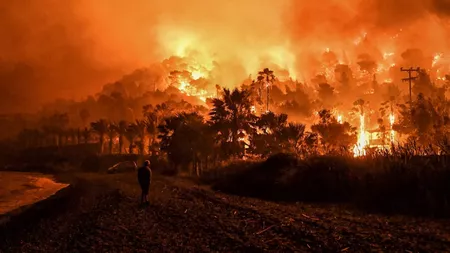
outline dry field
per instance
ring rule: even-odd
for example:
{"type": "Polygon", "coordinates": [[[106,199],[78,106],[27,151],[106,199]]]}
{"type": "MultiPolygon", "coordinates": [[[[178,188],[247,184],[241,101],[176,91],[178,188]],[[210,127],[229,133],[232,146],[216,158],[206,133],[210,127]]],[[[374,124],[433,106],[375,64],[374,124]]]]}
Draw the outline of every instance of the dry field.
{"type": "Polygon", "coordinates": [[[156,175],[151,190],[151,206],[143,207],[138,205],[138,190],[134,174],[101,175],[97,174],[79,174],[68,176],[60,176],[62,180],[73,184],[51,198],[24,211],[0,229],[0,251],[5,252],[446,252],[450,251],[450,221],[422,219],[398,216],[392,217],[362,213],[343,206],[331,205],[275,203],[254,199],[221,194],[182,178],[170,178],[156,175]]]}

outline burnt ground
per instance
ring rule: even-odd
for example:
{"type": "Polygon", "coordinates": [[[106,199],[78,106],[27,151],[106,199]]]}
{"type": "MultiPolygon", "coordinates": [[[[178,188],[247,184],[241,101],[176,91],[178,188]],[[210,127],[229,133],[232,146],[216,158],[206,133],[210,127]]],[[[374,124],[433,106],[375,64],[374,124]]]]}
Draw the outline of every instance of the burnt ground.
{"type": "Polygon", "coordinates": [[[147,208],[138,205],[138,190],[134,174],[103,175],[95,174],[80,174],[63,180],[70,180],[73,185],[47,200],[28,208],[15,216],[0,229],[0,252],[264,252],[450,252],[450,221],[386,216],[362,213],[342,206],[296,203],[298,204],[283,204],[217,193],[184,179],[169,178],[156,175],[151,190],[151,203],[147,208]]]}

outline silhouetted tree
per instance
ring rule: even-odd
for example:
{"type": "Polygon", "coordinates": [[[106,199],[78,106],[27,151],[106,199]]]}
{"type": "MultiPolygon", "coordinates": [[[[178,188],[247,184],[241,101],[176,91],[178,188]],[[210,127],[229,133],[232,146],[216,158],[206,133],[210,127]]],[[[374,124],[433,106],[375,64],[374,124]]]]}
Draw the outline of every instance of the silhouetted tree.
{"type": "Polygon", "coordinates": [[[134,125],[136,124],[129,124],[127,127],[124,137],[126,138],[129,143],[128,152],[131,154],[135,153],[134,152],[135,141],[138,135],[138,131],[136,126],[134,125]]]}
{"type": "MultiPolygon", "coordinates": [[[[132,124],[130,124],[128,131],[129,132],[129,136],[127,137],[133,137],[132,139],[137,146],[139,151],[139,154],[143,155],[145,151],[145,147],[146,127],[146,121],[144,120],[136,120],[136,122],[132,124]]],[[[131,139],[132,138],[128,139],[131,140],[131,139]]]]}
{"type": "Polygon", "coordinates": [[[174,116],[165,119],[163,123],[158,126],[161,150],[167,153],[168,159],[172,164],[174,169],[178,170],[181,164],[185,169],[189,164],[193,165],[193,169],[199,173],[199,169],[198,165],[200,161],[200,156],[205,149],[210,149],[213,147],[204,147],[207,142],[205,132],[209,128],[204,122],[203,117],[196,113],[186,113],[182,112],[174,116]]]}
{"type": "Polygon", "coordinates": [[[87,144],[89,141],[91,134],[91,129],[86,127],[85,127],[82,133],[83,137],[84,144],[87,144]]]}
{"type": "Polygon", "coordinates": [[[311,130],[319,135],[324,151],[329,152],[337,152],[343,150],[348,151],[350,146],[356,142],[356,137],[355,132],[356,128],[353,128],[348,122],[340,123],[337,120],[331,113],[329,110],[321,110],[319,113],[320,121],[317,123],[311,126],[311,130]]]}
{"type": "Polygon", "coordinates": [[[108,131],[109,127],[108,121],[104,119],[101,119],[97,121],[91,123],[91,127],[94,132],[98,134],[100,143],[100,153],[103,153],[103,148],[105,140],[105,136],[108,131]]]}
{"type": "Polygon", "coordinates": [[[62,140],[64,137],[65,132],[67,129],[69,122],[69,118],[67,113],[56,113],[49,116],[51,117],[41,119],[43,126],[43,127],[48,134],[52,135],[54,140],[54,144],[58,146],[62,145],[62,140]]]}
{"type": "Polygon", "coordinates": [[[115,129],[118,135],[119,149],[119,153],[121,154],[123,150],[124,140],[125,137],[127,133],[128,128],[128,124],[126,121],[122,120],[116,126],[115,124],[116,129],[115,129]]]}
{"type": "Polygon", "coordinates": [[[109,122],[107,129],[106,135],[108,136],[109,142],[109,153],[111,154],[113,153],[114,141],[114,140],[117,135],[117,125],[112,122],[109,122]]]}
{"type": "Polygon", "coordinates": [[[257,78],[259,85],[260,83],[259,91],[258,91],[260,95],[259,96],[261,99],[261,103],[264,99],[266,101],[266,105],[265,105],[267,110],[269,109],[270,99],[271,99],[270,95],[270,91],[276,79],[276,78],[272,70],[268,69],[269,68],[264,68],[263,70],[258,72],[258,76],[257,78]],[[263,92],[261,92],[265,89],[266,91],[265,98],[263,98],[263,92]]]}
{"type": "Polygon", "coordinates": [[[277,115],[271,112],[264,114],[259,117],[255,124],[258,130],[256,132],[253,137],[255,152],[265,157],[273,153],[281,152],[282,148],[281,144],[283,131],[287,124],[287,115],[283,114],[277,115]]]}
{"type": "Polygon", "coordinates": [[[320,83],[318,87],[318,96],[322,103],[324,105],[327,107],[331,106],[334,100],[334,88],[330,85],[327,83],[320,83]]]}
{"type": "Polygon", "coordinates": [[[247,90],[241,90],[236,89],[231,92],[230,90],[224,88],[224,93],[221,99],[217,98],[212,100],[213,107],[210,113],[210,120],[209,122],[213,130],[217,132],[216,141],[224,148],[228,151],[230,155],[242,153],[242,148],[239,142],[239,132],[244,131],[248,134],[252,134],[253,130],[252,125],[256,122],[256,117],[251,110],[252,104],[250,98],[251,93],[247,90]],[[231,147],[227,148],[227,143],[231,143],[231,147]]]}

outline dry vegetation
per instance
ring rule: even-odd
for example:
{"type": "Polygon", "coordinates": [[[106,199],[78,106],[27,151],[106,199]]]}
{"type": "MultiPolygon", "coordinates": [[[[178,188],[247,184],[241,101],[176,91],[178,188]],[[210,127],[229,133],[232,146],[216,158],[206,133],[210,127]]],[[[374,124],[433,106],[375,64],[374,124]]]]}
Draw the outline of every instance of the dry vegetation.
{"type": "Polygon", "coordinates": [[[412,157],[376,156],[357,159],[337,156],[313,157],[303,160],[299,160],[292,156],[281,154],[269,158],[266,162],[248,163],[244,166],[233,164],[219,170],[227,171],[226,176],[217,171],[205,176],[205,180],[213,184],[215,189],[235,194],[263,198],[278,201],[296,201],[346,203],[371,211],[442,217],[448,217],[450,213],[449,201],[450,193],[446,187],[450,179],[450,172],[447,168],[448,156],[418,156],[412,157]]]}

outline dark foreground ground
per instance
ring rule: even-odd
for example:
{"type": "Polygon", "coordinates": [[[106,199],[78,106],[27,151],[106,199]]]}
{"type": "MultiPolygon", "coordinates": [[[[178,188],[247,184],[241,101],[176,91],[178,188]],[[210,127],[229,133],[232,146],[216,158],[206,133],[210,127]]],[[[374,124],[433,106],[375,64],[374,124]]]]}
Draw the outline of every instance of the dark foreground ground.
{"type": "Polygon", "coordinates": [[[69,180],[75,184],[50,199],[28,209],[18,216],[12,218],[6,227],[0,227],[0,252],[259,252],[263,251],[274,252],[450,252],[450,221],[417,219],[401,217],[387,217],[363,214],[343,207],[302,204],[278,204],[270,202],[215,193],[184,179],[168,178],[156,175],[151,191],[151,205],[142,209],[137,203],[138,192],[134,174],[109,175],[81,174],[60,179],[69,180]]]}

